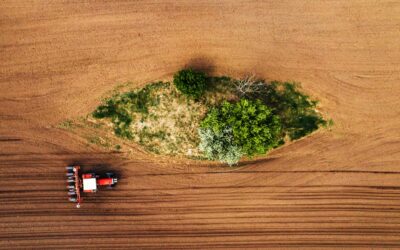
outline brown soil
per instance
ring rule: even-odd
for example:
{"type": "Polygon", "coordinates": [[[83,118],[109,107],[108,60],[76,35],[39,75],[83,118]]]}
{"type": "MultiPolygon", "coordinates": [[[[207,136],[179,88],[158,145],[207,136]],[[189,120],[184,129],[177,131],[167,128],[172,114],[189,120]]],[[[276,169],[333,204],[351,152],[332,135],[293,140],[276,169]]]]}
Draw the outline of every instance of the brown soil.
{"type": "Polygon", "coordinates": [[[0,9],[0,120],[0,248],[68,248],[79,247],[112,249],[125,247],[152,248],[224,248],[309,247],[400,247],[400,3],[396,1],[245,1],[93,1],[80,3],[73,1],[2,1],[0,9]],[[130,80],[140,85],[149,81],[167,78],[185,65],[190,65],[207,70],[211,73],[238,76],[251,72],[267,79],[300,81],[308,93],[321,100],[322,108],[335,122],[332,131],[324,130],[273,152],[268,158],[245,162],[242,168],[235,170],[155,157],[138,149],[135,160],[125,160],[119,153],[110,154],[88,145],[86,140],[55,126],[62,121],[84,115],[93,110],[106,92],[112,90],[118,83],[130,80]],[[78,210],[65,200],[64,165],[78,162],[88,169],[113,169],[121,175],[120,184],[115,190],[102,192],[86,198],[82,208],[78,210]]]}

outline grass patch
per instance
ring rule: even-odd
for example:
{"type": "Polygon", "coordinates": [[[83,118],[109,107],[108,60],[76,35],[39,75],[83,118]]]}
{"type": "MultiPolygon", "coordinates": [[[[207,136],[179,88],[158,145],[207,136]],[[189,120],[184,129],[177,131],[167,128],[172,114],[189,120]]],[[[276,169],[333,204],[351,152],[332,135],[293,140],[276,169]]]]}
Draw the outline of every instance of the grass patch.
{"type": "Polygon", "coordinates": [[[100,105],[92,114],[94,118],[110,118],[115,126],[114,127],[114,131],[117,136],[129,139],[133,139],[132,131],[130,131],[130,125],[135,118],[135,114],[148,115],[150,107],[159,105],[159,96],[152,94],[160,89],[167,87],[170,83],[156,82],[143,87],[144,88],[123,93],[114,94],[111,98],[106,99],[104,104],[100,105]]]}
{"type": "Polygon", "coordinates": [[[109,98],[104,100],[102,104],[92,114],[95,119],[107,120],[111,123],[116,136],[133,141],[141,145],[150,152],[169,155],[199,155],[197,147],[198,142],[197,135],[197,128],[201,119],[206,112],[207,109],[205,105],[190,99],[178,92],[173,85],[168,82],[156,82],[148,85],[141,89],[128,91],[123,93],[116,93],[109,98]]]}
{"type": "Polygon", "coordinates": [[[94,144],[102,147],[109,148],[112,146],[108,138],[105,138],[97,136],[89,136],[87,139],[90,144],[94,144]]]}
{"type": "Polygon", "coordinates": [[[66,120],[60,123],[57,127],[62,129],[66,129],[67,130],[72,129],[74,128],[74,124],[72,120],[68,119],[69,120],[66,120]]]}

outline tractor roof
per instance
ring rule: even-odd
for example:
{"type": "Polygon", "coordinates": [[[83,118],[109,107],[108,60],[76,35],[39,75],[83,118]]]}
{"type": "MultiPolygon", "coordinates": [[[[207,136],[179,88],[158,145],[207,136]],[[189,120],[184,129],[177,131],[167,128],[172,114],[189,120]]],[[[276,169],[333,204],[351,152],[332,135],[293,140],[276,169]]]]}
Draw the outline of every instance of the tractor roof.
{"type": "Polygon", "coordinates": [[[83,181],[83,190],[85,191],[92,190],[96,190],[97,188],[96,178],[84,178],[83,181]]]}

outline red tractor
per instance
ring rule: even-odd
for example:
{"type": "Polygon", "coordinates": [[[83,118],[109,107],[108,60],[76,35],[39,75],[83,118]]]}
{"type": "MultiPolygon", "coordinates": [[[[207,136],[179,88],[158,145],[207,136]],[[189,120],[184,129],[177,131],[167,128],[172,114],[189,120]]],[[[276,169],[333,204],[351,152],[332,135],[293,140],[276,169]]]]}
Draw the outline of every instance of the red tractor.
{"type": "Polygon", "coordinates": [[[103,177],[100,178],[100,176],[93,173],[88,173],[80,174],[80,166],[67,166],[66,168],[67,184],[69,201],[76,203],[76,207],[79,208],[82,201],[81,192],[88,193],[93,193],[97,192],[98,187],[104,186],[110,188],[112,188],[117,183],[117,179],[113,173],[108,173],[103,177]]]}

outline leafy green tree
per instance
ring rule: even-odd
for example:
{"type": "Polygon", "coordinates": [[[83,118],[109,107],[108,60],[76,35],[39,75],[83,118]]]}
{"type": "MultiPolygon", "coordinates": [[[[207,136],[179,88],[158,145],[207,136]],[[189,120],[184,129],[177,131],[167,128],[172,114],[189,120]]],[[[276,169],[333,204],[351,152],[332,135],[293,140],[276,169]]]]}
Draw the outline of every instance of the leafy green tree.
{"type": "Polygon", "coordinates": [[[317,101],[311,100],[309,96],[300,91],[300,85],[296,83],[273,81],[270,83],[266,83],[261,80],[256,80],[253,78],[246,78],[236,82],[236,91],[240,97],[243,97],[249,99],[259,99],[266,105],[273,108],[273,113],[279,116],[282,124],[282,128],[283,138],[286,134],[292,140],[298,139],[317,130],[321,126],[327,125],[327,123],[320,114],[316,111],[317,101]]]}
{"type": "Polygon", "coordinates": [[[259,154],[264,154],[269,150],[277,146],[281,143],[281,126],[279,117],[273,114],[271,109],[265,105],[260,100],[252,101],[244,98],[235,103],[224,102],[220,107],[211,109],[205,118],[201,123],[201,128],[205,129],[209,129],[216,135],[224,134],[227,129],[232,132],[232,140],[228,141],[230,145],[237,146],[243,155],[253,156],[259,154]]]}
{"type": "Polygon", "coordinates": [[[195,71],[191,69],[185,69],[178,71],[174,76],[174,81],[173,79],[174,84],[179,91],[185,95],[196,99],[200,98],[203,94],[206,89],[207,85],[206,80],[206,75],[202,72],[195,71]]]}

